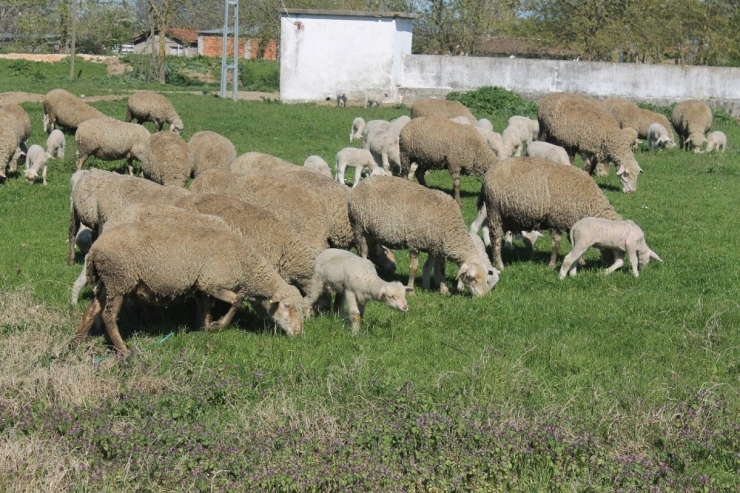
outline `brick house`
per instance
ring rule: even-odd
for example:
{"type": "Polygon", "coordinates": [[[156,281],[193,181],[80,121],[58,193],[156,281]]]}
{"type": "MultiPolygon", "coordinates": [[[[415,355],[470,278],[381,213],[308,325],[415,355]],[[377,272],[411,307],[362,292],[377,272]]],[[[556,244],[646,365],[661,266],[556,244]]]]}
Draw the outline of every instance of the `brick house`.
{"type": "MultiPolygon", "coordinates": [[[[255,37],[251,37],[248,35],[239,38],[239,58],[277,60],[277,40],[269,40],[264,49],[263,55],[259,57],[259,39],[255,37]]],[[[222,53],[223,39],[223,29],[202,30],[197,33],[197,54],[204,56],[220,57],[222,53]]],[[[234,51],[233,42],[233,37],[230,31],[227,31],[227,55],[232,56],[234,51]]]]}

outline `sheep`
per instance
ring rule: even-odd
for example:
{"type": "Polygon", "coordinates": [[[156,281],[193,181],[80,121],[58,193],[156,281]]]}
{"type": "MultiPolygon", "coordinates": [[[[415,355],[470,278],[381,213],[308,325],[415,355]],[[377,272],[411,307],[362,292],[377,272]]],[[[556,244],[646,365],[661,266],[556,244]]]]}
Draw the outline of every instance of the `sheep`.
{"type": "Polygon", "coordinates": [[[127,105],[126,122],[130,122],[135,119],[140,124],[149,121],[153,122],[157,132],[161,131],[164,124],[166,123],[170,124],[169,131],[179,134],[184,128],[183,122],[178,115],[172,104],[166,97],[151,91],[141,91],[130,94],[127,105]]]}
{"type": "Polygon", "coordinates": [[[475,122],[475,126],[480,129],[492,132],[494,132],[494,129],[492,124],[489,119],[483,118],[475,122]]]}
{"type": "Polygon", "coordinates": [[[30,118],[25,110],[19,104],[7,104],[0,107],[0,112],[10,113],[15,116],[20,126],[20,141],[25,145],[32,131],[32,128],[30,118]]]}
{"type": "Polygon", "coordinates": [[[388,126],[387,131],[397,137],[399,136],[401,131],[405,125],[411,121],[410,117],[406,115],[402,115],[402,116],[390,121],[388,126]]]}
{"type": "Polygon", "coordinates": [[[649,151],[652,152],[660,148],[671,148],[677,146],[670,136],[665,126],[659,123],[654,123],[649,126],[647,137],[649,151]]]}
{"type": "Polygon", "coordinates": [[[184,187],[192,172],[189,146],[177,133],[169,132],[157,132],[150,137],[145,148],[143,157],[141,161],[141,166],[144,177],[162,185],[171,185],[184,187]]]}
{"type": "MultiPolygon", "coordinates": [[[[485,203],[479,199],[477,215],[470,227],[470,234],[478,236],[479,231],[482,230],[483,238],[482,240],[486,246],[490,246],[490,230],[488,226],[487,215],[488,215],[485,203]]],[[[504,248],[508,250],[513,249],[513,237],[522,241],[531,253],[538,238],[544,236],[538,231],[522,231],[513,236],[511,232],[507,231],[504,237],[504,248]]]]}
{"type": "Polygon", "coordinates": [[[301,334],[303,329],[302,299],[296,287],[287,284],[263,258],[252,251],[252,246],[238,234],[226,228],[199,221],[168,221],[164,222],[139,222],[120,225],[103,233],[93,245],[88,256],[88,282],[98,287],[94,298],[86,310],[75,337],[79,341],[86,337],[97,315],[101,314],[106,330],[118,353],[124,356],[128,355],[128,349],[119,333],[117,320],[120,310],[127,298],[134,296],[150,301],[166,301],[194,297],[199,307],[201,323],[207,330],[218,329],[229,324],[244,299],[266,300],[270,307],[270,316],[291,336],[301,334]],[[211,321],[210,309],[215,298],[230,304],[230,309],[220,320],[211,321]]]}
{"type": "Polygon", "coordinates": [[[379,167],[369,149],[345,148],[339,151],[336,156],[336,173],[335,178],[338,183],[344,184],[344,174],[347,167],[351,167],[355,168],[355,174],[353,188],[356,187],[360,180],[362,170],[366,168],[372,171],[370,173],[378,173],[374,170],[379,167]]]}
{"type": "Polygon", "coordinates": [[[335,302],[335,309],[341,305],[343,299],[347,303],[352,332],[353,336],[359,333],[361,322],[367,302],[372,301],[382,302],[387,306],[402,312],[408,312],[408,304],[405,296],[408,289],[399,282],[386,282],[378,276],[372,262],[345,250],[329,248],[323,251],[315,258],[314,272],[308,293],[305,300],[305,306],[309,309],[322,295],[334,293],[336,297],[335,302]]]}
{"type": "Polygon", "coordinates": [[[245,237],[286,282],[299,288],[303,293],[307,293],[313,270],[314,260],[318,252],[310,248],[289,222],[276,213],[262,207],[258,207],[233,197],[214,194],[193,194],[175,202],[175,206],[205,214],[220,217],[233,229],[245,237]]]}
{"type": "Polygon", "coordinates": [[[673,141],[673,136],[670,123],[668,119],[665,115],[648,110],[640,108],[635,104],[622,98],[611,97],[602,102],[606,109],[610,111],[619,124],[621,128],[633,128],[637,133],[636,139],[647,139],[649,134],[649,129],[652,124],[657,123],[663,126],[666,129],[669,140],[673,141]]]}
{"type": "Polygon", "coordinates": [[[78,147],[76,165],[76,170],[80,170],[90,156],[109,161],[113,160],[126,159],[128,167],[129,174],[133,175],[133,160],[142,161],[151,135],[148,130],[139,125],[117,121],[109,118],[104,119],[91,119],[80,123],[75,133],[75,141],[78,147]]]}
{"type": "Polygon", "coordinates": [[[680,103],[674,108],[671,119],[673,126],[679,135],[679,145],[681,149],[687,149],[690,145],[694,152],[699,152],[702,145],[706,142],[705,133],[709,131],[713,122],[713,116],[711,108],[707,103],[694,100],[688,100],[680,103]]]}
{"type": "Polygon", "coordinates": [[[384,98],[388,97],[388,93],[384,93],[365,93],[365,99],[364,108],[373,107],[371,106],[376,106],[381,107],[384,99],[384,98]]]}
{"type": "Polygon", "coordinates": [[[73,94],[63,89],[55,89],[47,92],[43,99],[44,112],[43,123],[44,132],[51,131],[55,129],[57,125],[65,128],[70,132],[75,132],[81,123],[87,120],[109,118],[109,117],[91,106],[87,105],[73,94]]]}
{"type": "Polygon", "coordinates": [[[353,121],[350,133],[350,143],[356,139],[360,139],[364,143],[369,133],[375,130],[386,130],[390,127],[390,122],[383,120],[371,120],[366,122],[362,117],[356,117],[353,121]]]}
{"type": "Polygon", "coordinates": [[[563,166],[544,159],[523,157],[506,159],[500,162],[486,173],[478,205],[484,202],[487,208],[494,267],[502,271],[504,267],[501,256],[501,240],[505,231],[528,231],[546,228],[551,230],[552,251],[549,266],[555,268],[559,248],[561,231],[568,231],[576,222],[584,217],[598,217],[615,220],[622,220],[598,186],[584,170],[571,166],[563,166]]]}
{"type": "Polygon", "coordinates": [[[506,148],[502,137],[499,133],[476,126],[475,128],[486,143],[496,156],[497,158],[502,159],[508,157],[506,148]]]}
{"type": "Polygon", "coordinates": [[[525,117],[518,116],[514,116],[509,119],[507,128],[501,134],[504,145],[504,157],[508,157],[513,154],[518,157],[520,157],[525,145],[529,145],[532,141],[536,139],[539,132],[539,126],[538,122],[525,117]]]}
{"type": "Polygon", "coordinates": [[[0,180],[6,180],[6,169],[8,169],[16,163],[17,159],[20,155],[20,127],[15,116],[9,113],[0,113],[0,180]]]}
{"type": "Polygon", "coordinates": [[[619,221],[593,217],[585,217],[574,224],[570,231],[571,252],[565,257],[559,273],[559,279],[564,279],[566,275],[575,276],[577,272],[577,260],[592,246],[602,251],[608,250],[613,253],[615,259],[613,264],[605,270],[604,274],[607,275],[622,267],[624,263],[625,251],[629,258],[634,276],[639,277],[638,269],[642,270],[652,259],[662,262],[661,258],[647,246],[644,233],[637,224],[630,220],[619,221]]]}
{"type": "Polygon", "coordinates": [[[49,158],[55,158],[64,159],[65,155],[66,141],[64,134],[60,130],[56,129],[49,134],[46,143],[46,152],[49,158]]]}
{"type": "Polygon", "coordinates": [[[328,164],[324,159],[319,156],[315,155],[311,155],[304,161],[303,166],[307,169],[318,173],[333,179],[333,175],[330,168],[328,164]]]}
{"type": "Polygon", "coordinates": [[[564,147],[571,158],[578,151],[587,163],[586,168],[591,175],[594,171],[596,162],[615,163],[623,193],[634,193],[637,188],[637,178],[641,170],[630,147],[634,141],[629,131],[623,131],[611,114],[604,109],[600,103],[587,97],[565,93],[555,93],[545,97],[539,102],[538,119],[540,126],[540,139],[564,147]]]}
{"type": "Polygon", "coordinates": [[[362,139],[362,132],[366,123],[362,117],[356,117],[353,121],[350,131],[349,140],[351,142],[356,139],[362,139]]]}
{"type": "Polygon", "coordinates": [[[559,146],[545,142],[536,141],[528,144],[525,154],[528,157],[546,159],[564,165],[572,165],[565,149],[559,146]]]}
{"type": "Polygon", "coordinates": [[[710,133],[707,137],[707,146],[704,152],[713,152],[711,151],[725,152],[727,147],[727,140],[726,136],[723,132],[719,131],[715,131],[710,133]]]}
{"type": "MultiPolygon", "coordinates": [[[[410,255],[410,272],[407,286],[413,290],[416,272],[418,268],[418,255],[420,251],[426,252],[432,257],[448,259],[458,266],[457,278],[476,296],[484,296],[488,291],[487,279],[488,274],[469,235],[460,209],[449,195],[425,187],[402,178],[387,176],[368,177],[352,191],[348,207],[350,221],[354,231],[357,250],[360,256],[367,258],[370,250],[377,242],[392,248],[408,248],[410,255]]],[[[447,291],[442,279],[438,279],[442,292],[447,291]]]]}
{"type": "Polygon", "coordinates": [[[348,99],[346,93],[342,92],[337,92],[336,97],[336,106],[339,107],[346,107],[347,105],[347,101],[348,99]]]}
{"type": "Polygon", "coordinates": [[[221,168],[226,169],[231,162],[237,157],[237,152],[233,143],[228,139],[217,133],[209,131],[199,131],[192,135],[188,142],[190,166],[194,178],[208,169],[217,168],[221,168]]]}
{"type": "Polygon", "coordinates": [[[370,151],[376,163],[389,173],[392,165],[400,170],[399,141],[399,137],[385,130],[376,130],[368,134],[363,147],[370,151]]]}
{"type": "Polygon", "coordinates": [[[29,148],[26,156],[25,169],[25,178],[29,184],[33,184],[39,173],[41,171],[43,186],[47,185],[47,163],[49,158],[45,150],[39,145],[34,144],[29,148]]]}
{"type": "Polygon", "coordinates": [[[476,175],[482,175],[498,159],[473,126],[454,123],[445,118],[433,117],[417,117],[405,126],[400,135],[399,144],[402,176],[408,175],[411,163],[415,162],[418,166],[414,174],[420,184],[426,186],[424,175],[428,169],[440,169],[447,168],[453,180],[455,200],[461,208],[460,191],[460,177],[461,173],[476,175]]]}
{"type": "Polygon", "coordinates": [[[467,117],[470,122],[475,123],[477,120],[468,108],[461,103],[457,101],[433,98],[423,98],[413,102],[411,108],[411,119],[427,116],[431,116],[450,119],[459,116],[467,117]]]}

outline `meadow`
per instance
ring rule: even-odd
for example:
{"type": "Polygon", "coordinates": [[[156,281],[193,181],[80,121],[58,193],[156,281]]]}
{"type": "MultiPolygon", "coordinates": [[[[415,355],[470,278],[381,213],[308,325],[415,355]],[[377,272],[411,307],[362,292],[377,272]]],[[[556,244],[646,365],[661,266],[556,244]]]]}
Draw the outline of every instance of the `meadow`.
{"type": "MultiPolygon", "coordinates": [[[[328,314],[306,320],[304,336],[288,339],[246,310],[228,329],[209,334],[192,326],[190,307],[124,313],[120,327],[135,357],[118,361],[100,331],[79,347],[69,345],[92,291],[84,290],[79,306],[69,306],[71,287],[82,265],[66,266],[69,184],[76,145],[68,135],[66,159],[51,162],[47,187],[10,176],[0,191],[0,491],[327,491],[736,491],[740,485],[740,252],[735,208],[740,182],[740,125],[721,114],[713,128],[726,132],[731,149],[725,154],[695,154],[676,150],[635,153],[643,171],[634,196],[621,193],[616,175],[595,178],[618,212],[639,224],[664,263],[653,262],[635,279],[627,267],[606,277],[594,251],[576,277],[560,281],[548,267],[549,237],[541,238],[531,256],[520,242],[503,256],[506,267],[496,288],[482,299],[454,291],[450,297],[418,288],[405,315],[369,303],[360,335],[353,337],[340,318],[328,314]]],[[[405,106],[366,109],[223,100],[205,95],[168,94],[185,123],[184,139],[201,130],[215,130],[233,141],[239,153],[259,150],[299,164],[313,153],[332,163],[337,150],[346,147],[353,118],[390,119],[410,112],[405,106]]],[[[468,224],[473,220],[480,178],[463,178],[463,213],[468,224]]],[[[41,103],[25,103],[35,128],[29,142],[43,144],[41,103]]],[[[125,99],[92,104],[108,115],[124,118],[125,99]]],[[[91,94],[118,83],[93,78],[73,83],[91,94]]],[[[452,185],[447,172],[434,172],[428,184],[451,193],[452,185]]],[[[397,280],[408,277],[408,255],[397,251],[397,280]]],[[[483,113],[501,132],[509,115],[504,111],[483,113]]],[[[125,163],[89,160],[88,165],[124,172],[125,163]]],[[[0,82],[1,90],[29,90],[35,84],[28,78],[23,89],[0,82]]],[[[447,264],[447,278],[454,285],[455,266],[447,264]]],[[[564,239],[559,260],[571,249],[564,239]]]]}

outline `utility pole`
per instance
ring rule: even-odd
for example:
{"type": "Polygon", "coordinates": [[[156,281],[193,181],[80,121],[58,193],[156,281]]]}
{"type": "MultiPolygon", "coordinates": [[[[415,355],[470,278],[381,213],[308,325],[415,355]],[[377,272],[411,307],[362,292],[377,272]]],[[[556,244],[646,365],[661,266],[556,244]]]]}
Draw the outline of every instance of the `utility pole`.
{"type": "Polygon", "coordinates": [[[74,80],[75,76],[75,68],[74,66],[76,50],[76,28],[77,6],[77,0],[72,0],[71,25],[70,57],[70,71],[69,78],[74,80]]]}
{"type": "Polygon", "coordinates": [[[239,41],[238,0],[224,0],[224,20],[222,36],[222,55],[220,97],[226,98],[228,71],[232,69],[232,98],[235,102],[238,98],[237,89],[238,81],[239,41]],[[229,65],[227,49],[228,45],[229,21],[230,7],[233,7],[233,63],[229,65]]]}

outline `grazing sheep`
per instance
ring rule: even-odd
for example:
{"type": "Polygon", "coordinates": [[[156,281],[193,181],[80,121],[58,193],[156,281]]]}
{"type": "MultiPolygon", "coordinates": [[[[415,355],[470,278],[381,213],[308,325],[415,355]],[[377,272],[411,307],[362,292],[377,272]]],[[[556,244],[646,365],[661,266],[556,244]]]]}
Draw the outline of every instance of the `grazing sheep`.
{"type": "MultiPolygon", "coordinates": [[[[478,254],[485,267],[488,274],[487,277],[487,283],[489,290],[494,288],[497,283],[498,284],[500,272],[492,266],[487,254],[484,242],[478,234],[470,232],[469,234],[478,254]]],[[[463,291],[464,286],[459,279],[457,287],[459,291],[463,291]]]]}
{"type": "Polygon", "coordinates": [[[78,158],[76,162],[76,170],[80,170],[90,156],[107,161],[126,159],[130,176],[133,175],[133,160],[143,161],[143,157],[150,138],[150,132],[139,125],[122,122],[108,118],[87,120],[79,124],[75,136],[78,158]]]}
{"type": "Polygon", "coordinates": [[[575,276],[577,272],[577,260],[592,246],[603,252],[607,250],[613,253],[615,260],[613,264],[605,270],[604,274],[607,275],[622,267],[624,263],[625,251],[629,258],[634,276],[639,277],[638,269],[642,270],[649,262],[651,258],[662,262],[659,256],[648,247],[643,231],[632,220],[614,220],[592,217],[586,217],[575,223],[570,230],[570,241],[572,245],[572,251],[565,257],[559,273],[559,279],[564,279],[566,275],[575,276]]]}
{"type": "Polygon", "coordinates": [[[192,135],[188,142],[190,166],[193,176],[196,177],[208,169],[217,168],[227,169],[229,165],[237,156],[237,152],[233,143],[225,137],[217,133],[209,131],[199,131],[192,135]]]}
{"type": "Polygon", "coordinates": [[[385,130],[376,130],[369,133],[363,147],[370,151],[376,163],[389,173],[392,165],[400,170],[399,141],[399,137],[385,130]]]}
{"type": "Polygon", "coordinates": [[[127,298],[135,296],[150,302],[178,300],[195,296],[201,316],[201,324],[208,330],[218,329],[229,324],[237,310],[245,299],[269,302],[271,318],[290,336],[302,333],[302,299],[297,289],[287,284],[263,258],[252,251],[252,246],[238,234],[224,227],[216,227],[204,221],[168,221],[164,222],[139,222],[120,225],[103,233],[93,245],[88,256],[88,281],[97,287],[95,297],[86,310],[75,338],[80,341],[86,337],[97,315],[101,314],[107,333],[120,355],[128,355],[128,349],[119,333],[117,320],[120,310],[127,298]],[[215,298],[232,305],[229,310],[219,321],[212,321],[210,313],[215,298]]]}
{"type": "Polygon", "coordinates": [[[475,128],[489,147],[499,159],[503,159],[507,157],[507,150],[504,144],[503,138],[500,134],[493,131],[489,131],[484,128],[475,126],[475,128]]]}
{"type": "Polygon", "coordinates": [[[657,123],[663,126],[666,129],[669,140],[673,141],[673,136],[670,123],[668,119],[665,115],[648,110],[640,108],[635,104],[622,98],[611,97],[602,102],[606,109],[610,111],[619,124],[621,128],[633,128],[637,133],[636,139],[647,139],[649,134],[649,129],[652,124],[657,123]]]}
{"type": "Polygon", "coordinates": [[[20,127],[16,118],[11,113],[0,113],[0,180],[6,180],[6,169],[13,170],[12,168],[20,155],[20,127]]]}
{"type": "Polygon", "coordinates": [[[162,185],[171,185],[184,187],[192,172],[189,146],[177,133],[169,132],[157,132],[150,137],[146,146],[141,164],[144,177],[162,185]]]}
{"type": "Polygon", "coordinates": [[[707,103],[695,100],[688,100],[680,103],[675,107],[672,113],[672,124],[679,136],[679,144],[681,149],[687,149],[690,145],[694,152],[700,152],[701,146],[706,142],[705,133],[709,131],[713,122],[713,116],[711,108],[707,103]]]}
{"type": "Polygon", "coordinates": [[[457,101],[433,98],[423,98],[413,102],[411,108],[411,118],[414,119],[420,117],[430,116],[443,118],[447,119],[459,116],[467,117],[470,122],[475,123],[478,121],[468,108],[461,103],[457,101]]]}
{"type": "Polygon", "coordinates": [[[64,134],[59,130],[55,128],[49,135],[46,142],[46,152],[49,158],[55,158],[64,159],[65,155],[66,141],[64,134]]]}
{"type": "Polygon", "coordinates": [[[348,99],[346,93],[342,92],[337,92],[336,97],[336,103],[337,107],[346,107],[348,99]]]}
{"type": "Polygon", "coordinates": [[[535,141],[528,145],[525,155],[529,157],[545,159],[564,165],[572,165],[565,149],[559,146],[545,142],[535,141]]]}
{"type": "Polygon", "coordinates": [[[393,309],[403,312],[408,311],[408,306],[405,296],[408,289],[399,282],[387,282],[379,278],[372,262],[345,250],[329,248],[323,251],[315,258],[314,272],[308,293],[305,300],[305,306],[308,310],[323,295],[334,293],[336,297],[335,302],[335,309],[339,308],[343,300],[347,303],[351,325],[352,335],[358,335],[366,303],[370,301],[378,301],[393,309]]]}
{"type": "Polygon", "coordinates": [[[344,179],[344,174],[347,167],[355,168],[355,174],[353,188],[359,183],[363,169],[369,169],[371,173],[377,175],[379,166],[369,149],[345,148],[339,151],[336,156],[336,174],[335,178],[338,183],[345,184],[344,179]]]}
{"type": "Polygon", "coordinates": [[[493,152],[482,138],[474,126],[457,124],[445,118],[433,117],[419,117],[414,119],[403,128],[399,140],[399,144],[402,176],[408,175],[411,164],[415,162],[418,166],[414,173],[420,185],[426,186],[424,175],[427,170],[447,168],[453,180],[455,201],[461,206],[460,193],[460,174],[482,175],[497,159],[493,152]]]}
{"type": "Polygon", "coordinates": [[[676,146],[675,142],[673,141],[666,128],[661,123],[654,123],[649,126],[647,137],[649,151],[651,152],[657,149],[671,148],[676,146]]]}
{"type": "Polygon", "coordinates": [[[0,108],[0,112],[10,113],[15,116],[20,126],[20,141],[25,145],[32,131],[32,128],[30,118],[24,109],[19,104],[6,104],[0,108]]]}
{"type": "Polygon", "coordinates": [[[549,268],[555,268],[560,242],[561,231],[568,231],[576,222],[584,217],[598,217],[615,220],[622,220],[599,187],[584,170],[571,166],[563,166],[541,158],[509,158],[499,162],[486,173],[479,203],[485,202],[488,215],[494,266],[500,270],[504,268],[501,255],[501,241],[506,231],[528,231],[546,229],[551,229],[552,250],[549,268]]]}
{"type": "MultiPolygon", "coordinates": [[[[416,272],[418,268],[418,254],[421,250],[433,257],[448,259],[458,266],[457,278],[476,296],[485,295],[488,291],[487,278],[488,274],[469,235],[459,207],[444,193],[421,186],[403,178],[384,176],[368,177],[352,191],[348,208],[358,253],[365,258],[377,242],[392,248],[408,248],[410,255],[410,270],[408,287],[413,289],[416,272]]],[[[446,287],[442,281],[439,288],[444,292],[446,287]]]]}
{"type": "Polygon", "coordinates": [[[710,133],[707,137],[707,146],[704,152],[713,152],[711,151],[725,152],[727,147],[727,137],[723,132],[719,131],[715,131],[710,133]]]}
{"type": "Polygon", "coordinates": [[[304,240],[289,223],[278,214],[262,207],[258,207],[233,197],[213,194],[192,194],[174,203],[178,207],[219,217],[225,221],[231,228],[238,232],[252,244],[256,252],[263,256],[285,281],[298,287],[303,293],[307,292],[312,275],[314,262],[317,252],[306,245],[304,240]]]}
{"type": "Polygon", "coordinates": [[[539,103],[538,116],[540,127],[540,139],[564,147],[571,158],[578,151],[587,163],[586,168],[592,174],[597,163],[613,163],[617,168],[616,173],[620,180],[624,193],[635,193],[637,186],[637,178],[641,170],[635,158],[631,147],[634,141],[632,133],[621,129],[611,114],[598,102],[588,97],[566,93],[556,93],[544,97],[539,103]]]}
{"type": "Polygon", "coordinates": [[[353,121],[351,128],[349,137],[349,141],[351,142],[356,139],[362,139],[362,132],[366,123],[362,117],[356,117],[353,121]]]}
{"type": "Polygon", "coordinates": [[[55,129],[57,125],[65,128],[70,132],[75,132],[81,123],[87,120],[109,118],[108,116],[83,102],[73,94],[63,89],[55,89],[48,92],[43,99],[44,113],[43,126],[44,132],[51,131],[55,129]]]}
{"type": "Polygon", "coordinates": [[[130,122],[134,119],[141,124],[148,121],[153,122],[157,132],[161,131],[165,123],[171,124],[169,130],[178,134],[183,130],[184,126],[182,121],[171,103],[166,97],[151,91],[141,91],[133,93],[129,98],[127,105],[126,122],[130,122]]]}
{"type": "Polygon", "coordinates": [[[43,185],[47,185],[46,177],[47,175],[47,163],[49,158],[45,150],[39,145],[34,144],[29,148],[26,156],[25,169],[25,178],[29,184],[33,184],[41,171],[43,185]]]}
{"type": "Polygon", "coordinates": [[[389,95],[386,93],[366,93],[365,98],[364,107],[366,108],[374,106],[378,106],[378,107],[382,106],[383,100],[389,95]]]}
{"type": "Polygon", "coordinates": [[[476,127],[490,132],[494,132],[493,124],[488,120],[489,119],[483,118],[479,120],[475,124],[476,127]]]}
{"type": "Polygon", "coordinates": [[[402,116],[390,121],[388,126],[387,131],[397,137],[399,136],[401,131],[405,125],[411,121],[410,117],[406,115],[402,115],[402,116]]]}
{"type": "Polygon", "coordinates": [[[330,168],[328,164],[324,159],[319,156],[315,155],[310,155],[304,162],[303,166],[307,169],[318,173],[333,179],[333,175],[330,168]]]}
{"type": "Polygon", "coordinates": [[[521,116],[512,116],[508,121],[508,125],[501,135],[505,148],[505,157],[510,157],[512,154],[518,157],[520,157],[525,145],[528,146],[532,141],[536,139],[539,132],[539,125],[537,121],[521,116]]]}

